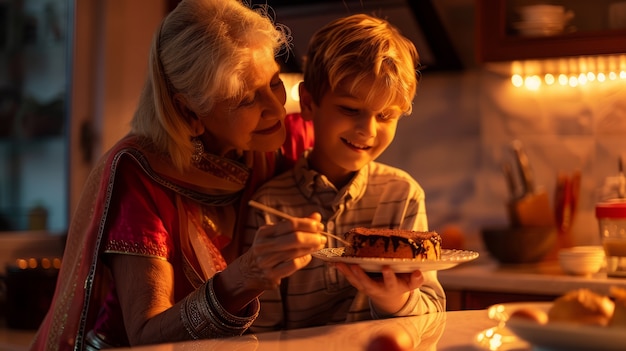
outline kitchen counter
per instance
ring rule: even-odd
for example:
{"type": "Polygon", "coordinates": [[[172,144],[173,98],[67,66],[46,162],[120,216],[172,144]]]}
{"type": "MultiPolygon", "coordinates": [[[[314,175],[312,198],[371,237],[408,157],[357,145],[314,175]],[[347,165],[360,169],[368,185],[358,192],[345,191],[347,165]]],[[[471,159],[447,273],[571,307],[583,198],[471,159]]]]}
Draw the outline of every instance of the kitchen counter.
{"type": "MultiPolygon", "coordinates": [[[[246,351],[318,351],[322,349],[332,351],[364,351],[372,337],[378,334],[391,331],[404,334],[403,337],[410,338],[415,350],[440,350],[457,351],[470,350],[475,351],[483,349],[475,346],[475,338],[481,332],[498,324],[489,318],[486,310],[474,310],[439,313],[413,317],[406,317],[372,321],[367,321],[329,326],[307,328],[257,334],[218,340],[204,340],[162,344],[133,348],[132,351],[179,351],[196,350],[229,351],[235,350],[246,351]]],[[[531,348],[519,348],[518,351],[527,351],[531,348]]]]}
{"type": "MultiPolygon", "coordinates": [[[[319,351],[322,344],[324,350],[351,351],[364,351],[371,338],[377,334],[387,332],[402,333],[404,337],[410,339],[416,350],[446,350],[455,351],[470,350],[475,351],[483,349],[476,347],[476,335],[499,324],[494,320],[490,319],[486,310],[473,310],[471,311],[457,311],[438,313],[421,316],[396,318],[372,321],[367,321],[328,326],[271,332],[224,339],[189,341],[145,346],[132,348],[133,351],[181,351],[196,350],[229,351],[235,350],[244,351],[319,351]]],[[[0,351],[25,351],[34,333],[23,331],[15,331],[0,329],[0,351]]],[[[521,348],[516,351],[529,351],[531,348],[521,348]]]]}
{"type": "MultiPolygon", "coordinates": [[[[437,350],[465,350],[479,331],[494,326],[494,321],[489,320],[483,308],[493,304],[516,301],[548,301],[570,290],[584,287],[606,294],[611,286],[626,288],[626,279],[608,278],[603,271],[590,276],[576,276],[565,274],[560,268],[557,261],[549,261],[536,264],[512,265],[500,265],[483,252],[477,260],[438,272],[439,279],[447,293],[449,312],[445,312],[446,320],[443,335],[437,345],[437,350]],[[469,309],[475,311],[454,311],[469,309]]],[[[243,350],[273,350],[280,344],[281,349],[302,351],[311,350],[317,351],[322,342],[326,346],[328,342],[327,334],[334,335],[339,338],[330,349],[344,350],[359,349],[356,345],[363,342],[362,337],[353,342],[351,338],[357,335],[367,335],[376,330],[392,324],[396,328],[422,328],[421,323],[439,323],[438,321],[422,320],[418,317],[396,318],[387,322],[375,321],[329,327],[324,327],[246,336],[232,341],[223,340],[197,342],[199,347],[214,350],[230,350],[236,346],[243,350]],[[417,323],[414,319],[419,319],[418,327],[413,325],[417,323]]],[[[0,350],[25,350],[35,332],[4,329],[0,327],[0,350]]],[[[145,348],[157,350],[184,350],[187,343],[175,344],[167,344],[145,348]]]]}
{"type": "Polygon", "coordinates": [[[500,264],[486,254],[481,252],[481,256],[473,262],[465,263],[450,269],[437,272],[439,279],[448,297],[448,310],[484,308],[495,303],[518,301],[550,301],[568,291],[579,288],[588,288],[598,293],[607,294],[611,286],[626,288],[626,279],[610,278],[602,271],[589,276],[582,276],[568,275],[561,270],[558,261],[549,261],[533,264],[526,264],[506,265],[500,264]]]}

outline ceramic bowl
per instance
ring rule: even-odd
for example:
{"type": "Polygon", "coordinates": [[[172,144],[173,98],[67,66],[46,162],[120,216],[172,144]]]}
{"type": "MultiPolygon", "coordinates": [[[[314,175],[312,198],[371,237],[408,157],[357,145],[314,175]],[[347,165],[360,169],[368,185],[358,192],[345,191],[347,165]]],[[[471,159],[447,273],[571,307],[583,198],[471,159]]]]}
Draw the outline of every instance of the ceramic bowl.
{"type": "Polygon", "coordinates": [[[600,246],[574,246],[576,247],[566,248],[559,250],[558,255],[559,264],[564,272],[573,275],[590,275],[596,273],[601,269],[605,259],[604,249],[600,246]]]}
{"type": "Polygon", "coordinates": [[[484,245],[491,256],[501,263],[508,264],[535,263],[540,261],[556,246],[557,233],[556,228],[552,226],[540,227],[515,227],[489,228],[483,229],[481,233],[484,245]]]}

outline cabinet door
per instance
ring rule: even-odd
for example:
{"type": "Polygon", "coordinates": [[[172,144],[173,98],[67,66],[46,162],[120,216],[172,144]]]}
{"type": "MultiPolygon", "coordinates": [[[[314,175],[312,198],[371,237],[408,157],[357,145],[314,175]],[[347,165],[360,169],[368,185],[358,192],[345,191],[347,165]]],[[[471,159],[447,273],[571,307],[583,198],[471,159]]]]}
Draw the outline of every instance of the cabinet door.
{"type": "Polygon", "coordinates": [[[72,1],[62,0],[39,1],[35,0],[0,1],[0,231],[47,230],[54,232],[63,232],[67,229],[68,217],[68,115],[71,57],[69,57],[73,27],[71,12],[73,7],[72,1]]]}
{"type": "Polygon", "coordinates": [[[557,57],[626,53],[626,20],[621,20],[620,10],[626,15],[626,5],[621,5],[622,1],[608,0],[589,1],[585,0],[572,0],[553,1],[549,3],[564,7],[564,11],[570,15],[564,23],[563,28],[555,31],[529,31],[529,26],[537,27],[532,20],[525,19],[522,15],[522,9],[538,2],[530,0],[476,0],[477,42],[477,58],[479,62],[505,61],[557,57]]]}
{"type": "MultiPolygon", "coordinates": [[[[164,14],[166,0],[117,0],[95,1],[57,0],[0,0],[0,23],[6,18],[12,18],[17,3],[21,12],[34,6],[39,8],[51,3],[58,7],[64,30],[64,42],[63,57],[53,57],[48,46],[44,46],[31,64],[18,58],[16,62],[24,62],[19,68],[33,70],[32,77],[43,81],[43,69],[53,71],[56,75],[53,83],[65,89],[62,132],[51,137],[33,139],[18,138],[10,132],[0,136],[0,213],[12,222],[0,228],[0,231],[29,230],[27,214],[37,204],[42,203],[48,212],[47,231],[61,234],[67,230],[70,215],[77,206],[86,179],[95,161],[121,136],[128,132],[128,123],[135,108],[145,77],[149,48],[152,36],[164,14]],[[65,65],[52,66],[50,61],[57,60],[66,61],[65,65]],[[23,166],[25,154],[30,156],[28,170],[23,166]],[[12,12],[3,14],[4,8],[12,12]]],[[[0,84],[19,71],[6,65],[8,61],[2,48],[2,30],[0,27],[0,55],[2,68],[0,84]]],[[[51,82],[45,79],[40,88],[50,88],[51,82]]],[[[0,132],[3,130],[4,123],[0,123],[0,132]]],[[[21,95],[21,89],[12,89],[21,95]]],[[[0,102],[0,111],[5,104],[0,102]]],[[[0,122],[4,116],[0,112],[0,122]]]]}

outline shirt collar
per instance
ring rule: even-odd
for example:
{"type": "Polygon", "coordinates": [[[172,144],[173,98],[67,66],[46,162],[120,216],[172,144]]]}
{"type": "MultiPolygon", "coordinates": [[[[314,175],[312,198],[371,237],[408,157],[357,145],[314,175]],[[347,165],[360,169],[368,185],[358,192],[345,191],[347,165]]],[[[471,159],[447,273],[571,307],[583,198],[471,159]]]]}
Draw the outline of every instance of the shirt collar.
{"type": "Polygon", "coordinates": [[[369,163],[364,167],[358,171],[351,181],[342,189],[336,189],[334,185],[328,180],[326,176],[310,168],[308,158],[311,150],[307,150],[302,157],[299,158],[294,167],[293,171],[298,188],[305,198],[310,199],[317,194],[333,191],[337,195],[335,199],[342,199],[349,207],[349,203],[358,201],[364,194],[366,189],[370,167],[369,163]]]}

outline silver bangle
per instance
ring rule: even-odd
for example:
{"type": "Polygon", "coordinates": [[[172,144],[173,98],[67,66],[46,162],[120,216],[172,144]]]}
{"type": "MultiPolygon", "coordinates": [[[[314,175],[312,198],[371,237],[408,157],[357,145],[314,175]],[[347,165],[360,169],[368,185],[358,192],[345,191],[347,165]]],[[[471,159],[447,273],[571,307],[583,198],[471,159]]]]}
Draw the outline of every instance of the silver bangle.
{"type": "Polygon", "coordinates": [[[254,311],[250,316],[242,317],[233,315],[224,309],[219,303],[213,290],[213,281],[211,278],[207,283],[203,284],[200,288],[188,295],[181,304],[181,322],[189,334],[194,339],[215,338],[242,335],[250,326],[254,321],[258,315],[259,309],[259,303],[257,298],[248,306],[254,311]]]}
{"type": "Polygon", "coordinates": [[[232,314],[223,308],[216,296],[213,285],[213,280],[212,278],[204,285],[207,285],[207,299],[211,310],[217,311],[217,316],[224,322],[232,327],[243,327],[247,329],[252,324],[259,314],[260,306],[259,302],[257,298],[250,303],[247,308],[247,311],[252,312],[247,316],[238,316],[232,314]]]}

